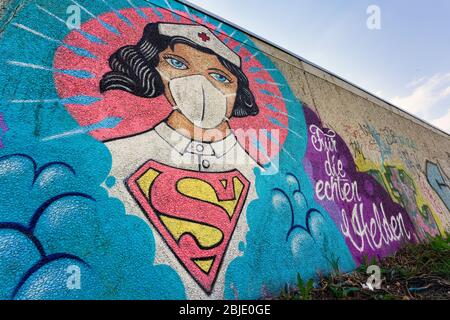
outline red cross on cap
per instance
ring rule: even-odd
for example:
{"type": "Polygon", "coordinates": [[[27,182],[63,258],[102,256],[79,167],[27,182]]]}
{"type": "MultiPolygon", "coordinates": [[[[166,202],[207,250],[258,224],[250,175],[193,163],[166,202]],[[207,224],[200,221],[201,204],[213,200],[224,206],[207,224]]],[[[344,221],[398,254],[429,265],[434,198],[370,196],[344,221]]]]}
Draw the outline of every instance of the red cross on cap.
{"type": "Polygon", "coordinates": [[[209,41],[210,39],[210,37],[204,32],[200,32],[202,33],[198,33],[199,39],[200,37],[202,41],[205,42],[209,41]]]}

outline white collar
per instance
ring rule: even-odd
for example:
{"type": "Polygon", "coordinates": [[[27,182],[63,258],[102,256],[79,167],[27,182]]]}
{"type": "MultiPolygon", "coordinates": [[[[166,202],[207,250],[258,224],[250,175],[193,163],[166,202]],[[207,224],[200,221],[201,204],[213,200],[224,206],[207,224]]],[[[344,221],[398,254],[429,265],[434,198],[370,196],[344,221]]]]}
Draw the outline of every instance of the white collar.
{"type": "Polygon", "coordinates": [[[238,142],[234,134],[230,134],[224,139],[220,141],[209,143],[193,140],[186,137],[170,127],[164,122],[162,122],[154,129],[158,135],[181,154],[190,153],[206,156],[216,156],[218,159],[231,150],[238,142]]]}

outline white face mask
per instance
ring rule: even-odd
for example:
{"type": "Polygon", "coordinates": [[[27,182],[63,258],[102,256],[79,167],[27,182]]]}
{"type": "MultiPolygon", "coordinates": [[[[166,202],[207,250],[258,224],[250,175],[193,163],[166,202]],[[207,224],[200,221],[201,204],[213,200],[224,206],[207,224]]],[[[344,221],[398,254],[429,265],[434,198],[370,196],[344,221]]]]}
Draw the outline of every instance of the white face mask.
{"type": "Polygon", "coordinates": [[[202,75],[194,75],[185,77],[176,78],[169,81],[169,87],[175,102],[175,108],[179,110],[184,116],[196,126],[205,129],[211,129],[215,128],[225,120],[227,120],[226,116],[227,110],[227,97],[236,95],[225,95],[210,82],[207,78],[202,75]]]}

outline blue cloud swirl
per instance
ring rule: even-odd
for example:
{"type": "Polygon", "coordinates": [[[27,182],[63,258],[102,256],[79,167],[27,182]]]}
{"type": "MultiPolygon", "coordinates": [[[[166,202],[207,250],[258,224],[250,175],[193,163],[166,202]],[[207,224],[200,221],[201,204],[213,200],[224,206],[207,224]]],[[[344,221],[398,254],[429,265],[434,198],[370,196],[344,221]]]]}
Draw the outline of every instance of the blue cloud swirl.
{"type": "Polygon", "coordinates": [[[177,274],[167,266],[153,266],[155,247],[151,231],[144,221],[138,218],[126,215],[122,206],[118,200],[108,198],[105,191],[99,192],[94,196],[79,190],[88,189],[71,165],[63,162],[50,162],[39,167],[34,159],[24,154],[15,154],[0,157],[0,264],[0,299],[154,299],[158,298],[177,299],[184,299],[184,289],[177,274]],[[71,289],[67,284],[70,278],[69,266],[80,269],[80,289],[71,289]]]}

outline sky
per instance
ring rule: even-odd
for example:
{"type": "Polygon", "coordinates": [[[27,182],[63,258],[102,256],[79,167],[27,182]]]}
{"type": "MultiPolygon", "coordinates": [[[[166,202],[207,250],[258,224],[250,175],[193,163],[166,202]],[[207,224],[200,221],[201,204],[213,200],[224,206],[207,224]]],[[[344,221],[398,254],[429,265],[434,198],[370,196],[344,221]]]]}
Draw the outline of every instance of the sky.
{"type": "Polygon", "coordinates": [[[194,4],[299,55],[411,113],[445,131],[450,134],[450,0],[339,0],[282,0],[274,1],[250,0],[189,0],[194,4]],[[373,21],[373,12],[367,13],[368,7],[375,5],[380,9],[379,28],[368,28],[367,21],[373,21]]]}

